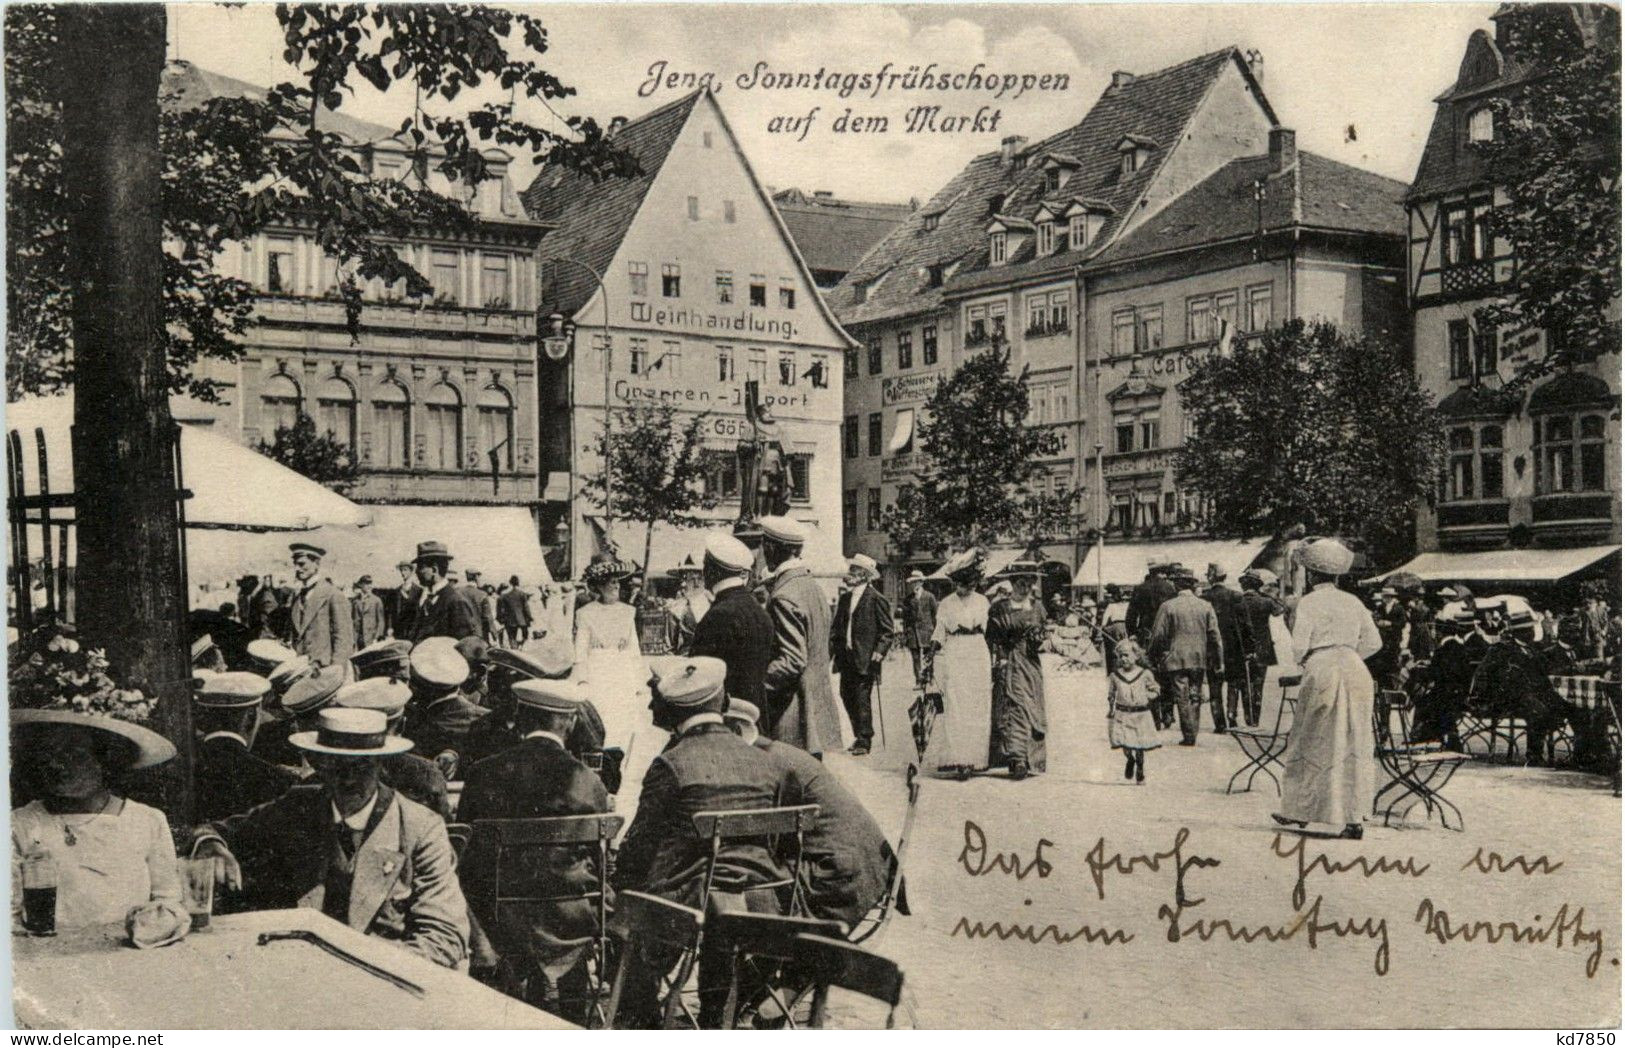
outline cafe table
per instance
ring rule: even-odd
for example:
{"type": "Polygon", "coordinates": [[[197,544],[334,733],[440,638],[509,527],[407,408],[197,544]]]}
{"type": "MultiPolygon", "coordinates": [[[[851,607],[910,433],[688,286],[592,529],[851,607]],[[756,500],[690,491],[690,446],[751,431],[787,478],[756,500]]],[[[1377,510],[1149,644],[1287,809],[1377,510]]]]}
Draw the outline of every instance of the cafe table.
{"type": "Polygon", "coordinates": [[[164,947],[142,950],[130,946],[123,927],[107,925],[64,931],[53,937],[12,936],[15,1019],[21,1028],[123,1029],[577,1029],[572,1023],[507,997],[457,971],[441,967],[386,940],[367,937],[313,909],[289,909],[216,916],[208,927],[164,947]],[[308,932],[388,975],[368,971],[302,939],[259,942],[262,933],[308,932]],[[388,977],[416,986],[415,992],[388,977]]]}

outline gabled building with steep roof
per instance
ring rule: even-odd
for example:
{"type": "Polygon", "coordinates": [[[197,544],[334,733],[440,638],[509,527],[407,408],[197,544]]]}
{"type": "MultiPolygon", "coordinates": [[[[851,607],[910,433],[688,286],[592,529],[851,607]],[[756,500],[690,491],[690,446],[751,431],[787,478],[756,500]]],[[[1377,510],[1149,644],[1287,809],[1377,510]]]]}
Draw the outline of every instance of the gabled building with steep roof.
{"type": "MultiPolygon", "coordinates": [[[[1482,309],[1505,294],[1518,264],[1510,243],[1493,235],[1488,216],[1508,198],[1491,180],[1480,146],[1500,133],[1493,101],[1511,94],[1541,71],[1520,66],[1505,53],[1506,38],[1497,12],[1495,32],[1479,29],[1469,36],[1455,82],[1435,99],[1434,121],[1406,200],[1408,232],[1408,291],[1417,379],[1436,396],[1446,421],[1447,459],[1435,500],[1418,511],[1416,543],[1422,555],[1408,567],[1428,579],[1526,584],[1554,583],[1579,571],[1618,579],[1621,529],[1620,474],[1620,368],[1615,354],[1513,390],[1506,387],[1525,365],[1544,357],[1551,332],[1501,330],[1483,320],[1482,309]]],[[[1562,6],[1586,40],[1610,20],[1617,39],[1618,9],[1576,4],[1562,6]]]]}
{"type": "Polygon", "coordinates": [[[914,203],[880,203],[839,199],[826,190],[809,194],[795,187],[773,192],[773,201],[820,288],[825,290],[834,288],[871,247],[914,211],[914,203]]]}
{"type": "MultiPolygon", "coordinates": [[[[1064,441],[1063,451],[1046,465],[1049,490],[1074,490],[1084,483],[1080,450],[1084,447],[1087,397],[1083,382],[1084,314],[1080,266],[1156,216],[1174,200],[1233,159],[1264,152],[1275,117],[1249,62],[1231,47],[1144,75],[1117,72],[1081,122],[1032,144],[1019,135],[1006,137],[999,150],[976,157],[920,210],[874,248],[831,295],[833,309],[864,349],[848,358],[845,431],[847,547],[874,555],[895,579],[925,557],[903,557],[878,529],[881,513],[921,465],[912,435],[922,403],[940,379],[967,356],[997,343],[1009,346],[1013,367],[1029,369],[1033,424],[1056,426],[1064,441]]],[[[1070,570],[1076,567],[1081,534],[1046,547],[1047,556],[1070,570]]]]}
{"type": "MultiPolygon", "coordinates": [[[[746,417],[745,383],[753,380],[778,426],[788,466],[791,511],[814,535],[806,554],[818,571],[841,571],[839,529],[841,356],[851,342],[827,307],[790,231],[754,173],[713,94],[701,91],[684,96],[620,127],[614,140],[637,158],[643,174],[599,183],[577,172],[543,169],[522,195],[528,214],[550,228],[539,248],[539,309],[575,324],[574,342],[561,360],[540,360],[543,405],[542,456],[551,479],[545,492],[549,525],[570,535],[571,572],[580,572],[607,535],[626,557],[644,560],[644,527],[619,519],[609,526],[581,495],[579,477],[599,469],[594,442],[609,412],[640,403],[663,403],[705,415],[705,444],[714,461],[709,482],[719,503],[711,515],[720,524],[733,522],[738,510],[736,448],[752,432],[746,417]]],[[[657,526],[646,567],[652,580],[696,548],[696,533],[670,530],[657,526]]]]}
{"type": "Polygon", "coordinates": [[[1277,127],[1269,130],[1267,151],[1230,160],[1088,261],[1081,269],[1086,302],[1085,373],[1094,418],[1085,486],[1091,491],[1104,542],[1086,553],[1075,580],[1082,585],[1137,583],[1143,576],[1148,555],[1178,562],[1198,571],[1215,561],[1233,578],[1266,548],[1265,536],[1245,543],[1213,543],[1203,536],[1205,509],[1200,494],[1180,487],[1173,467],[1188,430],[1179,395],[1180,384],[1199,363],[1289,319],[1328,320],[1349,331],[1405,341],[1408,323],[1402,294],[1405,184],[1298,149],[1293,130],[1277,127]]]}

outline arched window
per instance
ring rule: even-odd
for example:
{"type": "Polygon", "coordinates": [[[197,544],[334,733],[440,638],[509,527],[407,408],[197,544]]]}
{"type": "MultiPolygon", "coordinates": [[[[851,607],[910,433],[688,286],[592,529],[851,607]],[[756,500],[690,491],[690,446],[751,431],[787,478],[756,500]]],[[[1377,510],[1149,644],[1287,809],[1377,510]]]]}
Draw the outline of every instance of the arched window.
{"type": "Polygon", "coordinates": [[[334,440],[353,451],[356,439],[356,399],[354,391],[348,382],[335,376],[324,381],[318,391],[318,427],[322,433],[331,435],[334,440]]]}
{"type": "Polygon", "coordinates": [[[1531,395],[1527,409],[1532,421],[1536,496],[1608,490],[1607,446],[1608,442],[1607,416],[1611,395],[1605,381],[1580,372],[1567,372],[1539,388],[1531,395]]]}
{"type": "Polygon", "coordinates": [[[372,404],[374,423],[373,445],[378,465],[383,468],[408,468],[411,464],[410,403],[406,389],[394,381],[386,381],[374,391],[372,404]]]}
{"type": "Polygon", "coordinates": [[[495,448],[500,468],[510,470],[514,469],[513,424],[513,407],[511,398],[502,388],[493,385],[480,390],[477,399],[478,425],[478,439],[481,452],[488,454],[495,448]]]}
{"type": "Polygon", "coordinates": [[[454,470],[461,468],[462,421],[460,397],[455,389],[443,381],[430,389],[425,400],[427,412],[427,465],[429,469],[454,470]]]}
{"type": "Polygon", "coordinates": [[[278,373],[268,379],[262,391],[262,413],[263,429],[267,436],[274,437],[277,430],[294,427],[301,412],[301,394],[297,384],[289,375],[278,373]]]}

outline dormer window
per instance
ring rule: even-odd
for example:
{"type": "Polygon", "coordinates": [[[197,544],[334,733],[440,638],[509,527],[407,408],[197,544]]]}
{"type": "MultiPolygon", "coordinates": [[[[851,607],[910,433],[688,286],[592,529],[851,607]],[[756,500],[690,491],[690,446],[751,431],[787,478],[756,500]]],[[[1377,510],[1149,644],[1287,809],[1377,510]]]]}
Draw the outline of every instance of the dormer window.
{"type": "Polygon", "coordinates": [[[1005,199],[1004,194],[994,194],[989,198],[988,205],[988,213],[991,215],[999,213],[1003,206],[1005,199]]]}
{"type": "Polygon", "coordinates": [[[934,264],[927,267],[927,274],[928,286],[934,288],[941,287],[944,282],[944,268],[942,264],[934,264]]]}
{"type": "Polygon", "coordinates": [[[1071,218],[1068,232],[1070,250],[1076,251],[1088,246],[1089,240],[1088,215],[1079,213],[1071,218]]]}
{"type": "Polygon", "coordinates": [[[1007,253],[1007,234],[1003,231],[990,234],[989,247],[990,262],[994,264],[1001,264],[1006,261],[1007,253]]]}
{"type": "Polygon", "coordinates": [[[927,232],[934,231],[938,228],[940,213],[930,213],[923,216],[922,225],[922,229],[927,232]]]}
{"type": "Polygon", "coordinates": [[[1047,221],[1039,223],[1037,229],[1037,251],[1040,256],[1050,255],[1054,249],[1054,223],[1047,221]]]}
{"type": "Polygon", "coordinates": [[[1045,173],[1045,186],[1046,192],[1055,192],[1059,190],[1064,183],[1063,172],[1059,167],[1051,167],[1045,173]]]}
{"type": "Polygon", "coordinates": [[[1121,157],[1121,173],[1125,175],[1131,174],[1137,171],[1139,166],[1139,150],[1126,150],[1121,157]]]}
{"type": "Polygon", "coordinates": [[[1140,170],[1156,145],[1153,140],[1137,135],[1126,135],[1118,142],[1117,149],[1121,156],[1120,167],[1121,174],[1128,175],[1140,170]]]}
{"type": "Polygon", "coordinates": [[[1483,143],[1492,141],[1494,136],[1493,112],[1490,107],[1486,106],[1474,110],[1469,114],[1467,124],[1467,138],[1470,143],[1483,143]]]}

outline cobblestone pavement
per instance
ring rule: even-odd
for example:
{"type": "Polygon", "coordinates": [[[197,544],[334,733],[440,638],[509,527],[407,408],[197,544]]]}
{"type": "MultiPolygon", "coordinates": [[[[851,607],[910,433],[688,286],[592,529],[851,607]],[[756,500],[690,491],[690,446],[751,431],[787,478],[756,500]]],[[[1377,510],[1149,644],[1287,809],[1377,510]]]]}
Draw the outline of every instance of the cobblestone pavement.
{"type": "MultiPolygon", "coordinates": [[[[1277,834],[1269,818],[1277,793],[1262,778],[1254,792],[1226,796],[1225,783],[1243,760],[1233,740],[1205,731],[1195,749],[1168,745],[1147,755],[1147,786],[1125,784],[1120,759],[1106,742],[1102,672],[1063,673],[1048,666],[1049,772],[1020,784],[997,772],[963,782],[925,780],[906,861],[912,916],[896,918],[874,947],[905,967],[912,1021],[923,1027],[1616,1027],[1620,1020],[1620,803],[1599,776],[1468,764],[1449,787],[1466,818],[1465,833],[1413,821],[1399,828],[1368,827],[1364,842],[1306,840],[1303,906],[1293,905],[1300,837],[1277,834]],[[1182,834],[1185,898],[1179,941],[1170,941],[1168,911],[1176,900],[1174,862],[1165,858],[1155,871],[1129,857],[1172,851],[1182,834]],[[1534,871],[1480,872],[1492,854],[1550,860],[1534,871]],[[1329,873],[1314,861],[1323,854],[1331,864],[1387,858],[1387,869],[1329,873]],[[1091,852],[1098,867],[1119,853],[1134,872],[1091,874],[1091,852]],[[1009,936],[971,939],[961,919],[1009,936]],[[1224,921],[1259,941],[1232,942],[1224,921]],[[1281,936],[1319,898],[1318,914],[1281,936]],[[1090,941],[1117,931],[1119,942],[1090,941]]],[[[888,745],[865,759],[831,755],[830,766],[855,789],[895,839],[905,813],[904,773],[913,749],[906,721],[909,670],[906,657],[892,658],[882,692],[888,745]]],[[[838,1000],[832,1017],[842,1026],[876,1026],[883,1018],[868,1002],[838,1000]]]]}

